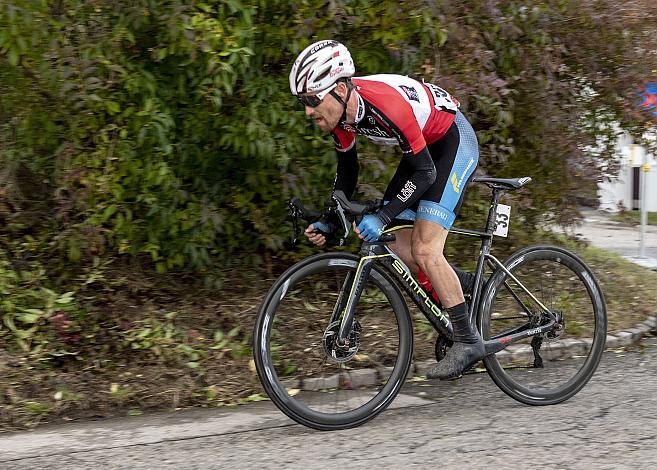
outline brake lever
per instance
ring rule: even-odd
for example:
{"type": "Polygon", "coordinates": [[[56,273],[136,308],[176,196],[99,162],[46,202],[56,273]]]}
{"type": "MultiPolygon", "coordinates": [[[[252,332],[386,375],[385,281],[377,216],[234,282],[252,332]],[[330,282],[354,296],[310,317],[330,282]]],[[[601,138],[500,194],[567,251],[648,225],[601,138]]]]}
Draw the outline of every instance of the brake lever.
{"type": "Polygon", "coordinates": [[[292,219],[293,229],[293,237],[292,242],[291,240],[292,245],[299,245],[299,240],[300,232],[298,224],[298,219],[300,210],[297,204],[301,201],[296,197],[293,197],[288,204],[290,211],[290,215],[292,219]]]}
{"type": "MultiPolygon", "coordinates": [[[[363,213],[378,209],[382,206],[382,201],[378,199],[364,203],[360,203],[348,200],[343,192],[339,190],[333,191],[332,198],[336,204],[338,214],[345,229],[345,239],[350,225],[345,214],[345,206],[352,213],[360,213],[355,218],[355,224],[359,225],[363,218],[363,213]]],[[[396,236],[390,232],[385,234],[382,234],[376,242],[370,242],[373,244],[383,244],[392,242],[396,240],[396,236]]]]}
{"type": "Polygon", "coordinates": [[[339,201],[332,195],[332,199],[335,203],[334,211],[335,210],[342,225],[343,231],[343,235],[339,238],[337,246],[343,246],[346,244],[346,240],[349,234],[349,229],[350,225],[347,219],[343,208],[339,201]]]}
{"type": "MultiPolygon", "coordinates": [[[[336,237],[337,239],[329,244],[336,246],[344,246],[348,237],[351,225],[347,217],[344,204],[348,204],[350,209],[354,211],[365,211],[369,204],[378,204],[377,200],[368,204],[356,203],[347,200],[346,197],[342,191],[335,191],[332,195],[330,204],[327,210],[336,214],[342,226],[343,235],[336,237]]],[[[311,218],[319,218],[322,214],[305,209],[299,198],[293,197],[288,203],[294,231],[292,242],[293,245],[298,245],[301,232],[298,222],[299,217],[305,220],[311,218]]],[[[395,236],[391,234],[387,234],[381,237],[380,242],[387,242],[395,240],[395,236]]],[[[317,231],[326,237],[328,242],[329,235],[319,230],[317,231]]],[[[360,222],[363,216],[356,216],[356,223],[360,222]]]]}

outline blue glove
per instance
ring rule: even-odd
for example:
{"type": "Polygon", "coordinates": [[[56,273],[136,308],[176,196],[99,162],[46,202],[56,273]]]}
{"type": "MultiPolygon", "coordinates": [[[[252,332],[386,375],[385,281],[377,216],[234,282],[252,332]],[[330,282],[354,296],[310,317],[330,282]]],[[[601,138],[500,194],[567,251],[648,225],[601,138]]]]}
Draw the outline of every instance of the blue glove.
{"type": "Polygon", "coordinates": [[[329,235],[333,234],[335,231],[335,227],[331,224],[326,223],[317,221],[312,224],[311,224],[313,231],[321,230],[324,234],[329,235]]]}
{"type": "Polygon", "coordinates": [[[375,215],[368,214],[364,216],[360,223],[356,226],[365,240],[369,242],[373,242],[379,239],[379,238],[383,232],[384,225],[380,218],[375,215]]]}

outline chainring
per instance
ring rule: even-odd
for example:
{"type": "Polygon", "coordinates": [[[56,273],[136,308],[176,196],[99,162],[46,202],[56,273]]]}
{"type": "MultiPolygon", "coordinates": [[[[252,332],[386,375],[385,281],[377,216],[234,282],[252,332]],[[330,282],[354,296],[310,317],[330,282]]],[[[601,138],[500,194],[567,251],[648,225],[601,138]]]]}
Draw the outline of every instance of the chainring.
{"type": "Polygon", "coordinates": [[[436,339],[435,344],[434,351],[437,362],[440,362],[445,356],[447,351],[453,344],[452,340],[439,333],[436,339]]]}

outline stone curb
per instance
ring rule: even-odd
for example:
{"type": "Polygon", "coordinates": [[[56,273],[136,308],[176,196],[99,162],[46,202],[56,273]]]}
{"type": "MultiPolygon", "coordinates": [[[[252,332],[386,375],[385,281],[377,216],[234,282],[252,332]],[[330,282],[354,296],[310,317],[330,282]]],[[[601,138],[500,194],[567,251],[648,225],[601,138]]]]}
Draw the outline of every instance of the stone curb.
{"type": "MultiPolygon", "coordinates": [[[[657,333],[657,316],[651,316],[632,328],[607,335],[605,349],[627,346],[638,342],[649,333],[657,333]]],[[[392,366],[378,369],[369,368],[350,371],[348,378],[349,382],[349,388],[353,388],[376,385],[389,376],[392,366]]],[[[336,374],[329,377],[310,378],[303,381],[296,379],[283,381],[284,386],[289,389],[318,390],[329,388],[335,388],[339,385],[340,375],[336,374]]],[[[559,351],[561,356],[569,355],[586,352],[591,345],[592,339],[565,339],[551,343],[551,349],[559,351]]],[[[504,350],[496,355],[504,365],[522,359],[531,358],[533,353],[529,345],[511,345],[504,350]]],[[[407,379],[417,376],[423,376],[437,364],[435,360],[412,362],[407,379]]]]}
{"type": "Polygon", "coordinates": [[[657,271],[657,259],[652,258],[648,257],[630,256],[622,256],[627,260],[638,265],[653,271],[657,271]]]}

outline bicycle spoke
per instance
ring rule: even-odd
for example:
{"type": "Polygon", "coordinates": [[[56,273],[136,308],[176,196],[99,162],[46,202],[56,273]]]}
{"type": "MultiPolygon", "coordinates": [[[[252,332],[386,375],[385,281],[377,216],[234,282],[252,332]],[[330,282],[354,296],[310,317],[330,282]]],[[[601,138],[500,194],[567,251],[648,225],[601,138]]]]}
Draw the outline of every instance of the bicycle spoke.
{"type": "Polygon", "coordinates": [[[606,331],[606,317],[598,287],[590,274],[585,277],[580,274],[585,269],[580,261],[562,250],[540,247],[526,250],[521,260],[513,264],[512,273],[549,311],[543,310],[524,290],[516,291],[507,280],[507,276],[498,276],[490,287],[496,290],[487,315],[483,320],[482,330],[487,338],[499,338],[519,331],[536,329],[549,323],[554,323],[552,329],[515,342],[505,350],[486,359],[485,363],[493,379],[506,393],[523,402],[534,404],[562,401],[575,393],[586,383],[596,367],[603,348],[606,331]],[[527,316],[516,314],[520,308],[527,316]]]}
{"type": "Polygon", "coordinates": [[[368,282],[356,307],[353,329],[343,347],[337,343],[340,310],[344,307],[353,279],[353,269],[342,268],[307,276],[295,284],[291,294],[278,299],[272,341],[275,352],[273,356],[273,367],[280,380],[294,385],[293,400],[315,413],[324,414],[339,414],[367,405],[382,389],[379,385],[379,378],[387,382],[392,374],[399,352],[400,342],[396,316],[384,292],[374,283],[368,282]],[[363,368],[367,371],[355,373],[363,368]]]}

